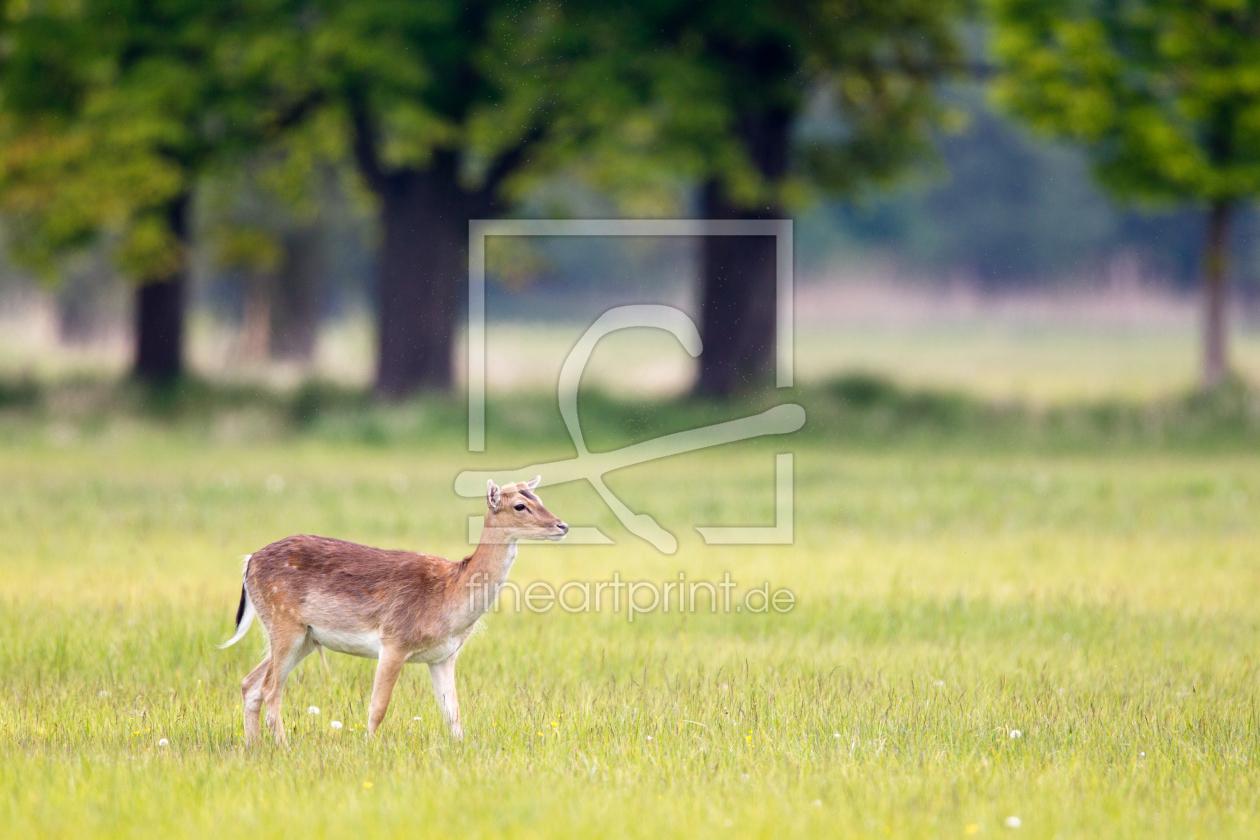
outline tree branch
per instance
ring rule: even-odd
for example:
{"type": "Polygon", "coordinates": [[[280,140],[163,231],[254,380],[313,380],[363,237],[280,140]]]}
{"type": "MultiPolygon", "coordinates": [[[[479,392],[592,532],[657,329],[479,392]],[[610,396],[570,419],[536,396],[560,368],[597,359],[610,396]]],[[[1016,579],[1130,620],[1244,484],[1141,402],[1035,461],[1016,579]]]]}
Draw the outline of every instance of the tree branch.
{"type": "Polygon", "coordinates": [[[316,91],[312,92],[302,99],[294,103],[287,109],[283,111],[266,127],[272,137],[294,126],[300,122],[316,108],[326,102],[326,97],[323,91],[316,91]]]}
{"type": "Polygon", "coordinates": [[[379,193],[383,190],[386,180],[377,149],[377,137],[361,91],[352,90],[347,97],[352,126],[352,151],[361,173],[373,191],[379,193]]]}
{"type": "Polygon", "coordinates": [[[534,124],[519,142],[499,155],[487,169],[486,174],[480,187],[470,195],[473,212],[479,215],[493,210],[498,204],[496,193],[503,182],[520,167],[530,151],[545,135],[542,125],[534,124]]]}

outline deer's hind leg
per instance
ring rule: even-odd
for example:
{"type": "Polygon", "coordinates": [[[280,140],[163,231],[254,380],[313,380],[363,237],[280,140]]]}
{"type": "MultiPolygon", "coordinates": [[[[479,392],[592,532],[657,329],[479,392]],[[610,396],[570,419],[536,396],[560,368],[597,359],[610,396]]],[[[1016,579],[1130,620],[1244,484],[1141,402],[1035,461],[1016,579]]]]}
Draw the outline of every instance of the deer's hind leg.
{"type": "Polygon", "coordinates": [[[263,699],[266,705],[266,720],[278,743],[287,744],[281,713],[284,685],[289,675],[298,663],[315,649],[306,626],[286,629],[271,634],[268,666],[263,681],[263,699]]]}
{"type": "Polygon", "coordinates": [[[270,663],[269,655],[246,676],[242,683],[242,693],[244,712],[244,720],[245,742],[247,746],[251,745],[257,742],[260,736],[260,714],[263,703],[263,682],[270,663]]]}

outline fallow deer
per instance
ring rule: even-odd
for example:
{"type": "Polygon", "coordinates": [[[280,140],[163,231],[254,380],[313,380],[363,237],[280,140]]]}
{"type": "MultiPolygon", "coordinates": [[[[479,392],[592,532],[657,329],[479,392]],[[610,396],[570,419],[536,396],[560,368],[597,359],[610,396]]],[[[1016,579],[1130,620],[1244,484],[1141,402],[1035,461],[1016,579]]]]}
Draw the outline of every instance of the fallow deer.
{"type": "Polygon", "coordinates": [[[281,711],[286,678],[303,658],[320,648],[378,660],[367,722],[370,738],[381,724],[403,665],[410,661],[428,663],[439,706],[454,739],[463,737],[453,669],[458,654],[504,585],[517,552],[517,539],[563,539],[569,527],[547,510],[533,492],[540,478],[501,487],[489,480],[485,524],[477,550],[460,562],[411,552],[386,550],[315,536],[293,536],[271,544],[246,558],[235,635],[220,647],[226,648],[243,638],[256,614],[268,635],[268,653],[242,682],[246,744],[256,743],[260,735],[260,710],[265,702],[267,723],[278,742],[286,743],[281,711]]]}

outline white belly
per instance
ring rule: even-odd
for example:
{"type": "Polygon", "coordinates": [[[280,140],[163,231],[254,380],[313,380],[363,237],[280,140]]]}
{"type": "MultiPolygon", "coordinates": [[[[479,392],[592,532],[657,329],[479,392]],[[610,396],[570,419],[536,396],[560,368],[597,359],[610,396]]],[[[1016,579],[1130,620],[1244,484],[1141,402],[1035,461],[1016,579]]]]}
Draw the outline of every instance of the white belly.
{"type": "Polygon", "coordinates": [[[413,653],[408,657],[408,662],[432,664],[445,661],[460,650],[467,637],[466,635],[448,637],[428,647],[413,653]]]}
{"type": "Polygon", "coordinates": [[[347,632],[324,629],[311,626],[310,631],[311,639],[329,650],[372,659],[378,659],[382,648],[380,634],[375,632],[347,632]]]}

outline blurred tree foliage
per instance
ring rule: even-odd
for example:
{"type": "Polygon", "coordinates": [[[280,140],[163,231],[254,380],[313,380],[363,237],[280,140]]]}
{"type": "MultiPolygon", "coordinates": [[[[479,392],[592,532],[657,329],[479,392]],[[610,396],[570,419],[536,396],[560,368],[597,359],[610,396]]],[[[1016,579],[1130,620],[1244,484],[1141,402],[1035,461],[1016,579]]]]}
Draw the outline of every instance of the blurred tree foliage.
{"type": "MultiPolygon", "coordinates": [[[[915,168],[893,189],[862,190],[851,196],[827,200],[797,219],[798,264],[805,271],[820,271],[838,262],[889,261],[895,270],[928,279],[954,277],[994,290],[1049,283],[1078,282],[1124,264],[1140,268],[1140,274],[1183,285],[1193,282],[1202,230],[1201,215],[1188,208],[1135,207],[1117,203],[1092,180],[1088,157],[1081,148],[1064,140],[1045,141],[1016,118],[995,112],[979,82],[951,83],[941,95],[944,101],[967,116],[963,128],[938,131],[935,143],[940,159],[915,168]]],[[[1246,249],[1253,220],[1240,217],[1235,244],[1246,249]]],[[[1254,272],[1254,259],[1248,259],[1247,270],[1254,272]]]]}
{"type": "Polygon", "coordinates": [[[258,154],[233,171],[205,180],[199,193],[199,234],[212,267],[234,274],[240,282],[242,335],[238,350],[239,357],[254,361],[273,359],[307,362],[314,354],[320,307],[324,297],[324,246],[321,219],[329,197],[321,186],[336,174],[325,167],[313,169],[294,187],[286,183],[282,154],[258,154]]]}
{"type": "Polygon", "coordinates": [[[849,230],[869,241],[896,242],[904,262],[975,274],[979,282],[991,286],[1012,284],[1031,275],[1067,269],[1085,260],[1101,258],[1104,250],[1115,240],[1119,221],[1106,198],[1091,187],[1086,166],[1074,150],[1034,143],[994,115],[979,108],[967,108],[970,119],[965,134],[940,136],[938,146],[943,165],[942,182],[926,190],[923,183],[937,173],[921,173],[896,192],[881,192],[839,211],[849,230]]]}
{"type": "Polygon", "coordinates": [[[401,398],[421,389],[445,390],[452,382],[453,349],[466,269],[468,220],[502,212],[498,191],[542,132],[543,111],[506,119],[512,96],[493,69],[530,39],[545,6],[488,0],[455,4],[441,0],[321,0],[292,5],[286,17],[285,46],[273,52],[271,76],[292,101],[310,103],[305,130],[322,124],[337,135],[376,202],[381,239],[377,267],[378,350],[377,393],[401,398]],[[474,124],[490,111],[517,131],[489,152],[473,143],[474,124]]]}
{"type": "Polygon", "coordinates": [[[10,250],[25,261],[50,271],[58,255],[104,238],[111,244],[119,267],[137,282],[135,374],[149,381],[169,380],[181,374],[185,288],[191,232],[191,201],[197,179],[236,154],[277,134],[292,105],[276,97],[261,74],[269,34],[275,30],[271,4],[188,0],[167,3],[144,0],[81,0],[63,3],[7,2],[0,29],[5,47],[0,66],[0,201],[6,216],[10,250]]]}
{"type": "Polygon", "coordinates": [[[1226,332],[1226,284],[1229,230],[1238,206],[1260,192],[1260,4],[1249,0],[1141,0],[1119,3],[1096,0],[991,0],[996,30],[993,47],[1003,69],[994,89],[998,101],[1042,131],[1080,141],[1088,146],[1100,182],[1119,197],[1154,202],[1195,202],[1208,207],[1207,232],[1203,248],[1204,318],[1203,383],[1214,388],[1227,375],[1226,332]]]}
{"type": "MultiPolygon", "coordinates": [[[[849,192],[872,183],[885,183],[928,150],[930,129],[948,116],[935,98],[937,83],[957,70],[959,55],[954,29],[957,5],[929,0],[825,0],[787,5],[765,4],[752,11],[736,2],[716,2],[698,16],[693,31],[684,30],[678,45],[703,44],[693,55],[715,81],[710,93],[726,107],[731,160],[702,170],[701,214],[708,219],[785,217],[798,205],[804,183],[831,192],[849,192]],[[799,117],[811,106],[826,106],[835,117],[820,130],[805,131],[799,117]]],[[[707,237],[703,248],[701,314],[705,342],[696,389],[701,394],[722,396],[769,380],[774,342],[774,249],[771,241],[748,238],[707,237]]]]}
{"type": "MultiPolygon", "coordinates": [[[[649,0],[635,3],[602,3],[572,8],[558,49],[566,74],[559,86],[539,84],[538,100],[558,99],[560,116],[539,159],[568,160],[602,186],[629,191],[644,206],[643,195],[667,193],[683,180],[700,184],[699,217],[713,219],[785,218],[817,191],[848,192],[873,183],[885,183],[929,150],[930,129],[948,116],[935,97],[935,84],[960,68],[954,26],[955,4],[920,0],[810,0],[790,4],[736,2],[732,0],[649,0]],[[802,118],[822,110],[829,119],[808,121],[802,118]]],[[[701,327],[705,343],[696,390],[704,395],[723,396],[767,383],[773,360],[775,309],[775,241],[768,237],[706,237],[702,245],[701,327]]]]}
{"type": "MultiPolygon", "coordinates": [[[[465,3],[324,2],[300,20],[311,70],[288,76],[344,119],[351,153],[378,202],[381,224],[378,393],[393,396],[449,385],[469,219],[499,213],[559,171],[574,172],[596,186],[618,191],[629,213],[655,215],[674,207],[684,183],[703,183],[701,216],[716,218],[781,218],[813,189],[844,190],[887,179],[927,148],[927,132],[941,117],[932,86],[957,60],[949,19],[953,6],[919,0],[813,0],[789,5],[708,0],[536,3],[482,1],[465,3]],[[821,99],[831,103],[836,117],[822,133],[795,136],[798,115],[821,99]]],[[[705,243],[703,320],[706,344],[700,390],[723,395],[764,380],[773,355],[774,245],[761,238],[713,238],[705,243]]]]}

